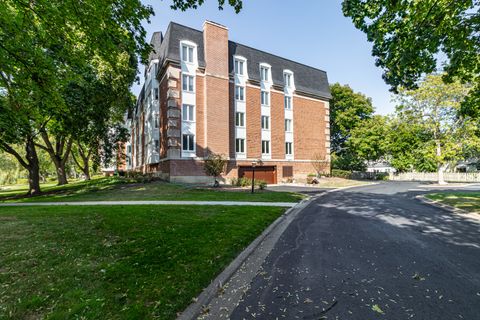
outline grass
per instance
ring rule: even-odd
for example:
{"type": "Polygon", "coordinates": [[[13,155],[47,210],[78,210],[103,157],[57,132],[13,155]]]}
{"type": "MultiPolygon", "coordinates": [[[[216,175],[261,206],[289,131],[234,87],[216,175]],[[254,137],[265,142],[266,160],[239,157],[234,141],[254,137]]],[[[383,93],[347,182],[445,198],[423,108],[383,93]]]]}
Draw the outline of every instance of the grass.
{"type": "Polygon", "coordinates": [[[370,181],[354,180],[341,178],[331,177],[327,178],[323,178],[319,179],[319,183],[316,185],[317,187],[328,188],[337,188],[354,186],[367,185],[373,183],[370,181]]]}
{"type": "Polygon", "coordinates": [[[46,194],[34,197],[24,197],[25,189],[19,189],[0,191],[0,201],[17,202],[67,201],[99,201],[122,200],[178,200],[201,201],[255,201],[278,202],[298,202],[304,197],[296,193],[287,193],[273,192],[266,190],[258,190],[252,195],[249,190],[233,190],[229,188],[224,188],[214,189],[203,187],[175,184],[159,181],[147,183],[137,183],[133,180],[121,178],[101,178],[96,180],[72,183],[65,186],[57,186],[47,185],[42,190],[46,194]]]}
{"type": "Polygon", "coordinates": [[[147,206],[109,207],[105,206],[83,207],[20,207],[0,208],[0,319],[174,319],[228,263],[266,227],[282,213],[284,209],[269,207],[147,206]]]}
{"type": "Polygon", "coordinates": [[[432,200],[441,202],[441,203],[471,212],[475,212],[480,213],[480,192],[444,192],[440,193],[429,194],[425,196],[432,200]]]}

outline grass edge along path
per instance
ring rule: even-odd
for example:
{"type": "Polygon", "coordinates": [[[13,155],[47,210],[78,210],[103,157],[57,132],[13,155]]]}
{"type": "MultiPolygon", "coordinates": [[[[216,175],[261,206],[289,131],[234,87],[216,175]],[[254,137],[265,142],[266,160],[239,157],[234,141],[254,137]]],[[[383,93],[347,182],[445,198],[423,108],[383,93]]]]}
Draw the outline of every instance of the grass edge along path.
{"type": "Polygon", "coordinates": [[[454,191],[450,192],[431,193],[424,196],[429,199],[434,201],[470,212],[475,213],[480,213],[480,192],[469,192],[454,191]]]}
{"type": "Polygon", "coordinates": [[[45,194],[34,197],[26,197],[21,193],[10,190],[2,192],[0,189],[0,201],[7,202],[45,202],[68,201],[104,201],[127,200],[174,200],[197,201],[226,201],[279,202],[298,202],[305,197],[297,193],[289,192],[274,192],[266,190],[258,190],[252,195],[248,189],[234,189],[226,187],[216,188],[208,188],[204,186],[197,186],[177,184],[160,181],[141,183],[135,182],[134,180],[122,178],[101,178],[90,181],[73,183],[65,186],[51,186],[45,189],[45,194]]]}
{"type": "Polygon", "coordinates": [[[176,206],[136,206],[120,207],[96,206],[92,207],[28,207],[0,208],[0,254],[2,258],[0,269],[0,318],[17,319],[43,318],[52,319],[86,318],[91,319],[174,319],[177,313],[182,310],[252,241],[285,210],[281,208],[265,207],[176,206]]]}

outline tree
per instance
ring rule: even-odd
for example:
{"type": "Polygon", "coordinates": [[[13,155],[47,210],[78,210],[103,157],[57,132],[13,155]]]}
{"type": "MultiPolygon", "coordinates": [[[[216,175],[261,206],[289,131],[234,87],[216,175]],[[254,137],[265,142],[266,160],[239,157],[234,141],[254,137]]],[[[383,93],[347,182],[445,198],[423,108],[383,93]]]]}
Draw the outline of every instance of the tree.
{"type": "Polygon", "coordinates": [[[361,171],[365,169],[365,165],[362,159],[359,158],[355,151],[348,146],[347,142],[350,137],[352,131],[357,127],[361,126],[364,120],[371,118],[374,111],[372,104],[371,99],[360,93],[356,93],[347,85],[341,85],[337,83],[330,86],[332,97],[330,104],[330,127],[332,158],[332,167],[338,169],[354,171],[361,171]]]}
{"type": "MultiPolygon", "coordinates": [[[[188,9],[196,9],[204,3],[204,0],[173,0],[173,5],[170,7],[175,10],[179,9],[183,11],[187,10],[188,9]]],[[[228,4],[233,7],[236,13],[240,12],[243,6],[242,0],[228,0],[228,4]]],[[[224,4],[225,6],[225,0],[218,0],[219,6],[219,10],[223,10],[224,4]]]]}
{"type": "Polygon", "coordinates": [[[311,163],[318,177],[323,173],[324,173],[329,169],[328,166],[328,162],[326,158],[320,153],[314,153],[312,157],[311,163]]]}
{"type": "Polygon", "coordinates": [[[347,142],[347,145],[350,150],[354,150],[359,159],[366,161],[376,161],[384,157],[387,153],[388,148],[386,138],[390,131],[388,118],[380,115],[376,115],[371,118],[363,120],[361,125],[354,128],[351,132],[350,138],[347,142]]]}
{"type": "Polygon", "coordinates": [[[339,153],[345,148],[345,144],[349,137],[352,130],[361,124],[362,120],[370,118],[374,111],[371,99],[360,93],[356,93],[347,85],[341,85],[337,83],[330,86],[332,97],[330,104],[330,124],[331,146],[332,152],[339,153]]]}
{"type": "Polygon", "coordinates": [[[130,86],[134,79],[137,68],[137,56],[145,58],[152,48],[143,40],[146,33],[142,25],[143,20],[148,19],[153,12],[151,8],[143,5],[139,0],[89,1],[80,5],[75,0],[43,0],[28,2],[13,0],[0,1],[0,148],[13,155],[29,172],[29,194],[40,194],[38,157],[37,149],[40,136],[53,159],[58,159],[60,167],[66,162],[72,134],[70,130],[72,107],[66,100],[66,89],[70,82],[82,82],[84,69],[92,68],[97,76],[105,81],[112,80],[124,96],[128,95],[130,86]],[[20,155],[13,146],[22,144],[25,149],[25,156],[20,155]],[[49,140],[52,135],[59,148],[49,140]],[[67,147],[60,151],[62,145],[67,147]],[[48,146],[47,139],[52,146],[48,146]]]}
{"type": "Polygon", "coordinates": [[[446,73],[442,79],[447,83],[453,83],[457,78],[463,83],[471,83],[473,87],[469,94],[463,102],[461,112],[473,116],[480,116],[480,65],[479,61],[480,43],[480,0],[446,0],[404,1],[374,0],[343,0],[343,14],[351,18],[356,27],[366,33],[368,41],[373,43],[372,53],[376,58],[376,65],[384,69],[383,79],[390,85],[393,92],[398,92],[400,88],[415,89],[422,76],[436,71],[441,61],[445,59],[443,66],[446,73]]]}
{"type": "Polygon", "coordinates": [[[400,88],[398,99],[400,106],[397,111],[406,122],[420,127],[429,138],[422,146],[423,151],[433,156],[438,174],[438,184],[445,183],[443,175],[450,162],[463,159],[465,149],[480,148],[479,137],[475,134],[478,129],[478,123],[469,118],[459,114],[461,103],[469,92],[469,88],[457,82],[446,84],[442,81],[442,75],[429,75],[419,84],[418,89],[412,90],[400,88]]]}
{"type": "Polygon", "coordinates": [[[206,160],[204,162],[204,169],[206,174],[214,177],[214,186],[218,188],[219,184],[217,178],[225,169],[227,162],[227,161],[222,155],[216,154],[210,154],[206,160]]]}

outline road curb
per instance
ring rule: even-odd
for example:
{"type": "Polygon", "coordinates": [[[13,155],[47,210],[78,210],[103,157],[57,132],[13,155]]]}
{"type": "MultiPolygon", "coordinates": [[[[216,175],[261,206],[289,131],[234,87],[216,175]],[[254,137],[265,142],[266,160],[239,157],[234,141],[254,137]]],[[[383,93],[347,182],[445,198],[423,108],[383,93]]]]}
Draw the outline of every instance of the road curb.
{"type": "Polygon", "coordinates": [[[458,208],[449,205],[443,204],[438,201],[432,200],[427,198],[423,195],[417,195],[415,198],[421,202],[428,205],[439,208],[443,209],[452,213],[471,216],[471,215],[476,213],[474,213],[458,208]]]}
{"type": "Polygon", "coordinates": [[[196,319],[203,311],[209,303],[217,294],[219,290],[232,276],[257,248],[267,236],[271,234],[287,217],[300,211],[311,202],[312,198],[310,197],[303,200],[293,207],[292,207],[287,210],[271,224],[248,246],[212,281],[209,286],[205,288],[192,304],[189,305],[177,318],[177,320],[187,320],[196,319]]]}
{"type": "Polygon", "coordinates": [[[233,275],[239,271],[241,267],[247,260],[261,245],[268,236],[283,228],[279,237],[288,226],[300,212],[315,200],[329,193],[336,192],[359,187],[365,187],[365,185],[359,186],[351,186],[328,190],[317,196],[310,196],[303,200],[293,207],[288,209],[284,214],[278,218],[268,227],[245,249],[212,281],[188,307],[178,315],[177,320],[191,320],[196,319],[206,311],[209,304],[219,293],[224,285],[231,279],[233,275]]]}

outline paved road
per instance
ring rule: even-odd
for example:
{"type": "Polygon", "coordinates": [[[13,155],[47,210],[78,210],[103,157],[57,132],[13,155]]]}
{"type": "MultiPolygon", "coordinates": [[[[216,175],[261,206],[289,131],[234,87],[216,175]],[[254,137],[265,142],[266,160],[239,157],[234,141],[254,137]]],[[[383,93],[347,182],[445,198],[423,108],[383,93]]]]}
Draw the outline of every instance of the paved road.
{"type": "Polygon", "coordinates": [[[387,183],[327,194],[315,201],[299,214],[282,235],[251,284],[251,288],[231,315],[231,319],[446,319],[480,319],[480,222],[451,214],[445,211],[425,205],[413,198],[420,193],[418,183],[387,183]]]}

